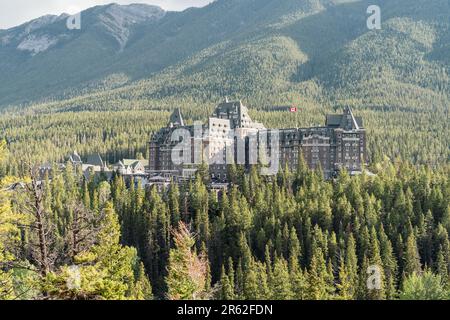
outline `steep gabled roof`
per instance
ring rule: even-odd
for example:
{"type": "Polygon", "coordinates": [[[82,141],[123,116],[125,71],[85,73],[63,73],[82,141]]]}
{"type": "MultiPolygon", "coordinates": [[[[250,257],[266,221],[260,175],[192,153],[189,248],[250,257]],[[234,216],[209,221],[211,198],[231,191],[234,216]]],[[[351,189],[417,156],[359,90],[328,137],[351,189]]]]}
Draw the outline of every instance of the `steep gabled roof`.
{"type": "Polygon", "coordinates": [[[147,162],[146,160],[130,159],[122,159],[124,160],[122,162],[124,166],[130,166],[134,169],[139,165],[140,165],[145,168],[147,164],[146,162],[147,162]]]}
{"type": "Polygon", "coordinates": [[[344,110],[344,113],[341,119],[341,122],[340,127],[344,128],[346,130],[359,130],[359,126],[352,112],[351,108],[347,106],[344,110]]]}
{"type": "Polygon", "coordinates": [[[231,129],[238,128],[252,128],[254,127],[263,128],[262,124],[257,122],[253,121],[249,115],[248,109],[240,100],[238,101],[231,102],[226,99],[225,102],[219,104],[214,111],[212,115],[213,118],[226,119],[230,119],[231,129]]]}
{"type": "Polygon", "coordinates": [[[224,119],[229,119],[231,123],[233,128],[239,127],[242,117],[246,115],[246,109],[243,105],[241,101],[230,102],[227,98],[226,101],[218,105],[214,111],[212,116],[217,118],[224,119]]]}
{"type": "Polygon", "coordinates": [[[343,114],[339,115],[327,115],[326,118],[326,126],[331,127],[339,127],[344,129],[345,130],[357,130],[363,127],[363,122],[361,117],[355,117],[350,107],[346,107],[343,114]]]}
{"type": "Polygon", "coordinates": [[[169,122],[169,127],[184,126],[184,121],[181,112],[182,111],[178,108],[176,108],[170,117],[169,122]]]}
{"type": "Polygon", "coordinates": [[[80,163],[82,162],[81,158],[75,150],[74,153],[69,156],[69,161],[71,161],[73,163],[80,163]]]}
{"type": "Polygon", "coordinates": [[[86,164],[95,166],[104,167],[104,163],[100,155],[99,154],[89,155],[86,164]]]}
{"type": "Polygon", "coordinates": [[[121,168],[125,167],[125,166],[122,161],[117,162],[114,166],[117,167],[121,167],[121,168]]]}

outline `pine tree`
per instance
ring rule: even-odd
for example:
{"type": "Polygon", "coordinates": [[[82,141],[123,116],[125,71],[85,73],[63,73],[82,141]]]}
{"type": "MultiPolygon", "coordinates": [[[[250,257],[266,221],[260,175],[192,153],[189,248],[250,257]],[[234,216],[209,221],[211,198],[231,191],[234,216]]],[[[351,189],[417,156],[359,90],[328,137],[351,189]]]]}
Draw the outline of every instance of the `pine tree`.
{"type": "Polygon", "coordinates": [[[421,267],[420,258],[415,237],[413,233],[407,238],[406,248],[404,256],[404,266],[403,273],[405,277],[409,276],[415,273],[420,274],[422,270],[421,267]]]}
{"type": "Polygon", "coordinates": [[[370,243],[368,255],[368,261],[370,265],[376,268],[378,274],[379,280],[379,288],[373,289],[368,292],[367,298],[373,300],[379,300],[385,298],[385,277],[384,273],[383,264],[379,248],[379,243],[376,231],[374,226],[372,226],[370,234],[370,243]]]}
{"type": "Polygon", "coordinates": [[[220,282],[221,287],[220,288],[220,294],[219,298],[222,300],[234,300],[234,285],[230,278],[227,274],[225,270],[225,268],[222,264],[222,268],[220,282]]]}
{"type": "Polygon", "coordinates": [[[446,260],[445,256],[443,252],[444,251],[442,247],[441,247],[437,256],[437,260],[436,265],[437,263],[437,273],[441,278],[443,283],[448,287],[450,286],[449,281],[449,273],[448,268],[449,264],[446,260]]]}
{"type": "Polygon", "coordinates": [[[230,280],[230,284],[232,289],[233,295],[233,300],[236,296],[236,290],[235,285],[236,287],[236,281],[234,267],[234,263],[232,258],[230,256],[228,259],[228,276],[230,280]]]}
{"type": "Polygon", "coordinates": [[[245,267],[244,273],[243,296],[246,300],[256,300],[260,299],[259,284],[258,270],[256,268],[256,263],[252,260],[249,264],[249,265],[245,267]]]}
{"type": "Polygon", "coordinates": [[[368,290],[368,275],[367,271],[369,270],[369,266],[370,266],[367,256],[364,256],[360,267],[360,271],[358,275],[358,281],[356,293],[356,298],[359,300],[367,300],[369,299],[368,290]]]}
{"type": "Polygon", "coordinates": [[[120,244],[120,238],[121,232],[118,217],[111,202],[107,202],[103,210],[103,218],[100,224],[100,229],[96,243],[90,250],[78,254],[75,258],[75,269],[63,265],[58,272],[51,272],[46,275],[42,284],[43,291],[47,296],[56,299],[111,299],[115,300],[128,299],[150,299],[152,296],[150,283],[147,278],[134,248],[125,247],[120,244]],[[68,285],[73,283],[76,274],[78,284],[68,285]]]}
{"type": "MultiPolygon", "coordinates": [[[[5,178],[0,180],[0,300],[11,299],[16,298],[16,293],[13,284],[13,276],[10,264],[15,260],[14,251],[13,249],[18,245],[20,238],[19,228],[16,225],[21,222],[25,222],[23,215],[15,214],[12,210],[8,194],[3,190],[8,184],[14,180],[5,178]]],[[[2,161],[6,151],[6,146],[5,142],[0,140],[0,161],[2,161]]]]}
{"type": "Polygon", "coordinates": [[[269,279],[267,273],[265,264],[260,262],[255,262],[254,268],[257,275],[258,281],[258,299],[263,300],[267,300],[269,296],[271,298],[272,294],[270,287],[269,289],[269,279]]]}
{"type": "Polygon", "coordinates": [[[169,207],[171,215],[171,225],[174,226],[178,226],[178,224],[181,218],[180,213],[180,208],[179,201],[180,195],[179,188],[177,183],[172,182],[169,189],[168,198],[169,207]]]}
{"type": "Polygon", "coordinates": [[[290,279],[292,286],[292,291],[293,295],[292,298],[296,300],[303,300],[307,299],[307,278],[300,267],[297,265],[298,266],[291,267],[290,274],[290,279]]]}
{"type": "Polygon", "coordinates": [[[379,233],[380,241],[380,247],[382,259],[384,267],[384,272],[386,280],[385,282],[386,286],[386,299],[394,299],[396,295],[397,276],[398,268],[392,245],[386,234],[385,234],[383,225],[381,225],[379,233]]]}
{"type": "Polygon", "coordinates": [[[352,300],[353,298],[353,291],[354,293],[353,283],[350,282],[350,278],[349,271],[344,262],[344,258],[340,260],[339,270],[339,274],[338,276],[339,280],[336,286],[337,286],[338,292],[338,296],[340,299],[347,300],[352,300]]]}
{"type": "Polygon", "coordinates": [[[327,268],[323,254],[321,249],[317,247],[314,251],[309,268],[308,277],[307,281],[308,281],[307,297],[311,300],[325,300],[329,298],[329,292],[330,290],[328,281],[328,273],[327,268]]]}
{"type": "Polygon", "coordinates": [[[271,279],[272,277],[272,244],[271,240],[269,240],[265,247],[265,251],[264,255],[266,270],[268,278],[271,279]]]}
{"type": "Polygon", "coordinates": [[[345,254],[345,266],[347,270],[348,276],[349,287],[350,291],[349,293],[354,299],[356,296],[356,291],[358,284],[358,261],[356,253],[356,246],[354,238],[351,232],[347,241],[347,246],[345,254]]]}
{"type": "Polygon", "coordinates": [[[235,278],[235,290],[236,298],[242,300],[240,299],[244,299],[244,273],[242,265],[242,259],[239,259],[236,267],[235,278]]]}
{"type": "Polygon", "coordinates": [[[329,299],[333,299],[333,296],[334,298],[336,292],[335,283],[335,279],[333,267],[331,260],[328,260],[327,267],[326,281],[327,285],[327,289],[329,297],[329,299]]]}
{"type": "Polygon", "coordinates": [[[207,191],[206,186],[200,178],[197,178],[192,186],[190,190],[190,203],[192,207],[194,214],[194,226],[195,230],[198,235],[199,239],[199,243],[204,242],[208,245],[210,236],[209,214],[209,196],[207,191]]]}
{"type": "Polygon", "coordinates": [[[139,265],[137,271],[135,271],[135,282],[132,287],[131,291],[131,295],[133,299],[140,300],[152,300],[153,296],[151,284],[145,272],[145,271],[143,263],[139,263],[139,265]]]}
{"type": "Polygon", "coordinates": [[[292,289],[289,273],[288,266],[286,262],[283,258],[276,257],[274,263],[273,271],[271,280],[271,284],[270,286],[272,290],[272,299],[277,300],[289,300],[293,298],[292,289]]]}

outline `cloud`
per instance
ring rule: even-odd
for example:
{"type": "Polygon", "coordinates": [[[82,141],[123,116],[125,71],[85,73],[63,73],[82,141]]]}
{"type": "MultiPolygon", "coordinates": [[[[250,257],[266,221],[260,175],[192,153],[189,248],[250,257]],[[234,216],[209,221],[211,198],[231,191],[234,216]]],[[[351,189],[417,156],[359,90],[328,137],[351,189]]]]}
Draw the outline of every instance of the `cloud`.
{"type": "Polygon", "coordinates": [[[166,10],[179,11],[192,6],[201,7],[213,1],[211,0],[38,0],[0,0],[0,29],[9,28],[47,14],[57,14],[66,13],[73,14],[93,6],[107,4],[113,2],[121,4],[140,3],[146,3],[160,6],[166,10]]]}

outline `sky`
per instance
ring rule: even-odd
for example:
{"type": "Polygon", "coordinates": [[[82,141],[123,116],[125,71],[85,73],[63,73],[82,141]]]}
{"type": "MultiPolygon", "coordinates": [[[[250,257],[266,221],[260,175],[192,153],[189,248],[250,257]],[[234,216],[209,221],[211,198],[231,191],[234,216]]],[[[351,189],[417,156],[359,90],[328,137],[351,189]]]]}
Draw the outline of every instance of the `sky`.
{"type": "Polygon", "coordinates": [[[6,29],[23,23],[38,17],[48,14],[59,14],[63,13],[74,14],[92,6],[106,4],[113,2],[121,4],[142,3],[157,5],[166,10],[180,11],[189,7],[202,7],[213,0],[0,0],[0,29],[6,29]]]}

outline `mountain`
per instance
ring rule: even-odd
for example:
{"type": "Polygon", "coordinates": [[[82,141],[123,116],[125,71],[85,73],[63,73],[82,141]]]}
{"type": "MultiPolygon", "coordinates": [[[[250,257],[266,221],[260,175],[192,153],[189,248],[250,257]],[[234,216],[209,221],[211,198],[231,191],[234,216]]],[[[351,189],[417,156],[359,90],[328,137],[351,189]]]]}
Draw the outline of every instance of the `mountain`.
{"type": "MultiPolygon", "coordinates": [[[[325,99],[344,103],[421,108],[448,105],[450,58],[450,3],[446,0],[393,0],[371,1],[331,0],[218,0],[203,8],[193,8],[180,12],[165,12],[158,7],[143,5],[122,6],[114,4],[91,8],[81,13],[82,25],[81,30],[66,30],[67,15],[42,17],[21,26],[0,32],[0,83],[0,105],[17,104],[33,101],[59,100],[79,96],[87,97],[87,105],[103,96],[114,97],[140,99],[177,99],[184,97],[213,100],[224,95],[252,97],[257,101],[263,101],[265,97],[297,92],[307,99],[318,101],[325,99]],[[366,26],[367,6],[378,4],[382,10],[382,30],[369,30],[366,26]]],[[[109,108],[102,102],[101,108],[109,108]]]]}
{"type": "Polygon", "coordinates": [[[57,94],[68,89],[85,86],[99,77],[110,74],[112,65],[129,44],[136,39],[143,28],[150,28],[165,16],[166,12],[159,7],[137,4],[122,6],[115,4],[93,7],[81,13],[81,30],[69,30],[66,25],[68,14],[57,16],[45,16],[8,30],[4,30],[0,35],[0,82],[9,84],[0,89],[1,100],[9,102],[22,102],[36,97],[41,98],[47,95],[57,94]]]}

